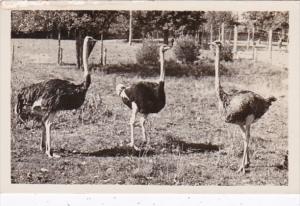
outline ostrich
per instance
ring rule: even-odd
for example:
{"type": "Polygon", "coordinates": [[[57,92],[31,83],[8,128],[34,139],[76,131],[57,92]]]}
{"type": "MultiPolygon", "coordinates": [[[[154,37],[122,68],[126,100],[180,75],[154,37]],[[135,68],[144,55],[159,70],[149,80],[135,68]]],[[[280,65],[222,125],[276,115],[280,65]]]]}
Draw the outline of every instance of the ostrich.
{"type": "Polygon", "coordinates": [[[159,49],[160,59],[160,76],[159,83],[142,81],[134,84],[129,87],[126,87],[122,84],[117,84],[116,89],[117,95],[121,97],[124,104],[128,106],[132,111],[130,120],[131,134],[131,141],[128,146],[135,148],[133,149],[139,150],[139,148],[134,145],[134,137],[133,133],[134,125],[137,113],[141,113],[142,115],[140,120],[140,124],[142,129],[143,139],[146,143],[148,145],[150,141],[147,137],[144,125],[148,115],[152,113],[157,113],[163,109],[165,105],[166,101],[165,90],[164,92],[165,77],[164,58],[164,54],[170,47],[166,45],[161,45],[159,49]]]}
{"type": "Polygon", "coordinates": [[[266,99],[259,95],[251,91],[241,90],[233,90],[229,93],[225,92],[220,84],[219,73],[220,55],[221,41],[216,41],[211,44],[216,48],[215,61],[215,87],[216,93],[219,103],[219,109],[221,113],[224,116],[226,124],[227,123],[235,124],[239,126],[243,135],[244,148],[242,160],[241,165],[237,172],[241,172],[245,173],[245,168],[249,166],[250,164],[248,147],[249,145],[250,134],[250,130],[251,124],[257,121],[269,108],[273,101],[276,101],[276,98],[272,96],[266,99]]]}
{"type": "Polygon", "coordinates": [[[91,83],[91,77],[89,73],[88,66],[88,44],[93,41],[97,41],[95,39],[87,35],[84,40],[83,49],[84,80],[81,84],[76,85],[68,81],[59,79],[53,79],[45,81],[22,88],[19,92],[17,96],[17,103],[15,108],[15,112],[18,118],[23,122],[22,118],[27,116],[29,114],[35,116],[40,116],[42,121],[42,134],[40,143],[40,147],[41,151],[46,153],[49,158],[54,157],[60,157],[57,155],[51,153],[51,126],[53,122],[54,117],[57,112],[63,110],[71,110],[79,108],[83,103],[85,99],[86,93],[91,83]]]}

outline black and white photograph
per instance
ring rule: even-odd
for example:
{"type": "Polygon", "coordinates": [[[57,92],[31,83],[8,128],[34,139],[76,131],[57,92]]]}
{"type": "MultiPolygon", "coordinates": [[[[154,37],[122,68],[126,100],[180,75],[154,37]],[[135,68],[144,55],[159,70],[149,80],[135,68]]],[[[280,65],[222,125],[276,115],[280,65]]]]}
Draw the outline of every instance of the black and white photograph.
{"type": "Polygon", "coordinates": [[[117,185],[194,186],[289,186],[288,85],[290,36],[289,11],[283,10],[270,11],[204,10],[198,8],[194,10],[97,10],[11,10],[11,51],[10,148],[10,184],[117,185]]]}

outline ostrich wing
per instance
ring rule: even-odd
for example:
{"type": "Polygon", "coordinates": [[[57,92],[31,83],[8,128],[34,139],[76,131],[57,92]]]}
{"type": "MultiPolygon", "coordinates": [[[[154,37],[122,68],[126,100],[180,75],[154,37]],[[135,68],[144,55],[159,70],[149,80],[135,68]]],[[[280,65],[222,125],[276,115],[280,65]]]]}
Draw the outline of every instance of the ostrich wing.
{"type": "Polygon", "coordinates": [[[31,106],[40,106],[44,110],[50,111],[66,109],[75,109],[79,107],[83,102],[85,95],[86,90],[83,88],[82,84],[76,85],[70,82],[65,80],[56,79],[52,79],[47,81],[31,85],[28,87],[22,89],[17,97],[22,100],[26,105],[31,106]]]}
{"type": "Polygon", "coordinates": [[[162,85],[152,82],[138,82],[140,83],[134,84],[130,87],[125,89],[125,92],[129,99],[130,100],[127,100],[123,98],[123,102],[128,106],[131,108],[131,102],[135,102],[138,106],[139,112],[144,113],[153,113],[157,112],[161,109],[161,105],[166,103],[165,102],[165,96],[161,94],[160,86],[162,85]]]}
{"type": "Polygon", "coordinates": [[[263,97],[250,91],[238,91],[234,93],[231,93],[228,97],[228,102],[225,108],[225,121],[231,123],[237,123],[244,124],[246,117],[250,115],[254,115],[255,119],[257,119],[261,117],[267,110],[270,105],[268,103],[263,97]]]}

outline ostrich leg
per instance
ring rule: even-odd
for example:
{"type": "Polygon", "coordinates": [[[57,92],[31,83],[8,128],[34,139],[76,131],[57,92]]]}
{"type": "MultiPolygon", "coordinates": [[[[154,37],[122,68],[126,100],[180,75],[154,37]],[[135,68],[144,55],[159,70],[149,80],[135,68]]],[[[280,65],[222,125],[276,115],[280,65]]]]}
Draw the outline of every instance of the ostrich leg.
{"type": "Polygon", "coordinates": [[[246,144],[247,146],[245,162],[245,167],[249,167],[250,163],[249,152],[249,147],[250,133],[250,129],[251,125],[246,125],[246,136],[247,134],[246,138],[246,142],[248,144],[246,144]]]}
{"type": "Polygon", "coordinates": [[[147,117],[147,115],[145,114],[143,114],[140,120],[141,127],[142,129],[143,141],[146,142],[147,146],[148,145],[150,141],[149,140],[147,136],[146,135],[145,127],[144,127],[147,117]]]}
{"type": "Polygon", "coordinates": [[[130,141],[129,146],[135,148],[133,149],[139,150],[139,148],[134,145],[134,134],[133,136],[134,130],[134,125],[136,117],[137,111],[138,113],[138,108],[136,104],[133,101],[132,106],[132,114],[130,119],[131,135],[131,143],[130,141]]]}
{"type": "Polygon", "coordinates": [[[42,135],[40,141],[40,150],[43,152],[45,152],[45,147],[46,133],[46,128],[43,122],[42,127],[42,135]]]}
{"type": "Polygon", "coordinates": [[[243,141],[244,145],[243,154],[241,165],[239,169],[237,171],[238,173],[241,172],[245,173],[245,161],[247,150],[247,134],[246,134],[247,132],[243,126],[240,126],[241,130],[243,134],[242,133],[243,141]]]}
{"type": "Polygon", "coordinates": [[[51,126],[53,122],[53,119],[55,115],[55,113],[50,113],[48,117],[47,117],[45,121],[46,137],[46,154],[47,154],[49,158],[56,157],[54,158],[58,158],[60,157],[59,155],[51,154],[51,126]]]}
{"type": "Polygon", "coordinates": [[[238,171],[236,172],[241,172],[245,173],[245,167],[248,167],[250,163],[249,157],[249,153],[248,149],[250,136],[250,128],[252,121],[253,123],[254,117],[255,116],[251,115],[246,118],[246,128],[244,128],[241,124],[240,127],[243,133],[244,149],[243,154],[242,163],[238,171]]]}

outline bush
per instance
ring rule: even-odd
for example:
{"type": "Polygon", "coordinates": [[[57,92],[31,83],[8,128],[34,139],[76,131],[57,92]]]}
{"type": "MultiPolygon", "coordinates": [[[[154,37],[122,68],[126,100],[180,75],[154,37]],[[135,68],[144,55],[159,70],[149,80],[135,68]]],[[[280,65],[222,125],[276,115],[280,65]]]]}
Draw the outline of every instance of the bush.
{"type": "Polygon", "coordinates": [[[152,40],[146,40],[145,42],[144,40],[142,47],[137,51],[136,56],[137,63],[142,64],[153,65],[157,65],[159,61],[159,54],[158,47],[158,43],[152,40]]]}
{"type": "Polygon", "coordinates": [[[232,46],[229,44],[224,44],[221,49],[220,54],[220,61],[225,60],[223,61],[227,61],[225,62],[231,61],[232,63],[233,59],[233,46],[232,46]]]}
{"type": "Polygon", "coordinates": [[[176,40],[173,50],[176,58],[180,61],[184,63],[192,63],[196,60],[198,55],[199,55],[199,49],[196,45],[196,41],[195,41],[194,37],[190,36],[182,36],[176,40]]]}

